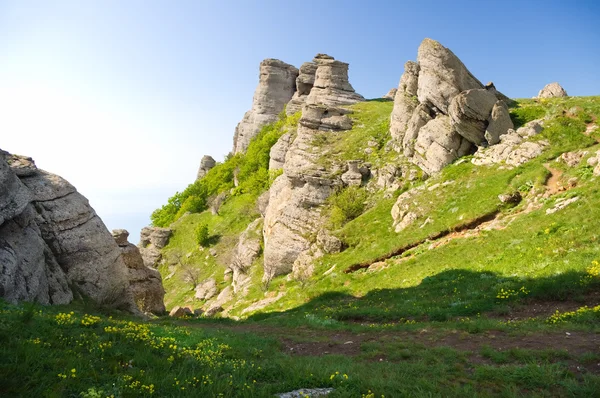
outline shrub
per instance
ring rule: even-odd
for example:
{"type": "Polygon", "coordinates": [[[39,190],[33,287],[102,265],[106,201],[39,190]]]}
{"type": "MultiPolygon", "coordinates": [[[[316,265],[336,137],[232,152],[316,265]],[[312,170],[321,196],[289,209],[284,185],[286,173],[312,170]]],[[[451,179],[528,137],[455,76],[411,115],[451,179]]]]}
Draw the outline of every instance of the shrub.
{"type": "Polygon", "coordinates": [[[368,194],[363,188],[352,186],[338,191],[329,198],[330,210],[330,222],[332,227],[338,228],[347,222],[361,215],[364,211],[366,207],[366,201],[368,197],[368,194]]]}
{"type": "Polygon", "coordinates": [[[210,242],[210,237],[208,228],[207,224],[203,223],[201,223],[196,227],[195,232],[196,239],[197,243],[201,246],[208,246],[209,240],[210,242]]]}

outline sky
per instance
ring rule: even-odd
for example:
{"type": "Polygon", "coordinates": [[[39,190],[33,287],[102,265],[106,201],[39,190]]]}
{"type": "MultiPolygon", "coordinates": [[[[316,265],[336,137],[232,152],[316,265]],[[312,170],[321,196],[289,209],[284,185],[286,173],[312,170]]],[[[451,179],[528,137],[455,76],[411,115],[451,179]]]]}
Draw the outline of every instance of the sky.
{"type": "Polygon", "coordinates": [[[38,167],[66,178],[88,199],[109,229],[128,228],[131,242],[137,243],[140,229],[150,223],[151,212],[194,181],[201,157],[207,153],[220,162],[231,149],[235,127],[251,104],[261,59],[277,58],[297,66],[324,52],[350,64],[350,81],[357,92],[368,98],[378,98],[397,85],[406,60],[415,60],[419,43],[428,36],[451,49],[482,82],[493,81],[498,89],[513,98],[533,97],[547,83],[558,81],[571,96],[600,95],[600,1],[429,1],[425,2],[329,0],[293,2],[262,0],[213,1],[103,0],[46,1],[0,0],[0,149],[34,158],[38,167]]]}

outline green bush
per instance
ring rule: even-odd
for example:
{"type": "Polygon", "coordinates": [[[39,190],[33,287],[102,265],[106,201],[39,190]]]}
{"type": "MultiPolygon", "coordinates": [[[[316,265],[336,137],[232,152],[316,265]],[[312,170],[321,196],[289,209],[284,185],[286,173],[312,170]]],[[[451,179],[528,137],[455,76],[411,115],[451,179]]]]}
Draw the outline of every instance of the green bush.
{"type": "Polygon", "coordinates": [[[329,218],[330,223],[333,228],[338,228],[342,226],[347,222],[361,215],[364,211],[366,207],[366,202],[368,198],[368,194],[363,188],[352,186],[338,191],[329,198],[330,209],[329,218]]]}
{"type": "Polygon", "coordinates": [[[204,247],[208,246],[210,239],[209,231],[208,228],[207,224],[203,223],[201,223],[196,227],[195,232],[196,240],[199,245],[204,247]]]}

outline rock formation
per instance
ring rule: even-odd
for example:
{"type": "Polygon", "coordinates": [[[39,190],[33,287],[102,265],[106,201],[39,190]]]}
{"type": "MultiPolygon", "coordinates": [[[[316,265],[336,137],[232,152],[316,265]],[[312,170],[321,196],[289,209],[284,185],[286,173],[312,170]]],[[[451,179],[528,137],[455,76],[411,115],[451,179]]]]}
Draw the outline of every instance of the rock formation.
{"type": "Polygon", "coordinates": [[[242,120],[237,126],[235,131],[233,153],[245,152],[250,142],[265,124],[271,123],[277,120],[279,113],[283,110],[285,105],[290,101],[296,90],[296,79],[298,75],[298,69],[293,66],[276,59],[266,59],[261,62],[260,66],[259,83],[254,95],[252,107],[250,111],[246,112],[242,120]]]}
{"type": "Polygon", "coordinates": [[[541,132],[543,128],[541,120],[534,120],[516,130],[510,129],[507,134],[500,137],[500,142],[496,145],[486,148],[482,148],[477,151],[472,159],[472,163],[476,165],[486,165],[503,163],[507,165],[516,167],[540,155],[545,148],[549,143],[543,140],[537,141],[525,141],[541,132]]]}
{"type": "Polygon", "coordinates": [[[348,111],[338,108],[306,104],[298,126],[297,135],[287,153],[284,166],[284,173],[275,180],[271,188],[269,202],[265,214],[263,234],[264,238],[264,257],[265,279],[291,272],[295,261],[301,253],[309,250],[312,243],[308,238],[310,234],[318,230],[321,208],[335,187],[342,185],[340,178],[335,176],[336,170],[325,170],[314,162],[322,153],[322,149],[314,146],[312,141],[316,133],[349,129],[352,123],[347,115],[348,111]]]}
{"type": "MultiPolygon", "coordinates": [[[[294,97],[296,107],[303,102],[302,115],[295,135],[284,136],[272,149],[270,169],[283,168],[283,174],[275,180],[270,190],[268,204],[264,213],[264,279],[268,280],[277,275],[290,273],[294,269],[305,270],[311,259],[322,254],[314,239],[320,228],[321,207],[336,187],[345,185],[340,177],[347,165],[338,165],[328,170],[318,164],[317,159],[326,155],[327,149],[314,144],[314,139],[317,134],[326,134],[332,131],[344,131],[352,128],[352,122],[348,115],[350,111],[342,107],[365,99],[355,92],[348,80],[348,63],[337,61],[332,57],[324,54],[317,54],[311,63],[305,63],[301,68],[301,72],[297,81],[299,94],[294,97]],[[314,82],[311,78],[314,69],[314,82]]],[[[350,172],[347,176],[351,184],[355,184],[358,180],[352,172],[357,170],[352,162],[350,172]]]]}
{"type": "Polygon", "coordinates": [[[274,170],[281,169],[283,166],[285,161],[285,157],[289,148],[292,139],[291,133],[284,133],[279,139],[271,148],[270,153],[269,170],[274,170]]]}
{"type": "Polygon", "coordinates": [[[382,98],[384,99],[391,100],[393,101],[397,92],[397,88],[391,88],[382,98]]]}
{"type": "Polygon", "coordinates": [[[199,169],[197,175],[197,179],[200,179],[204,177],[209,170],[213,168],[216,164],[216,161],[212,157],[208,155],[204,155],[201,160],[199,169]]]}
{"type": "Polygon", "coordinates": [[[355,92],[348,79],[348,64],[337,60],[330,56],[325,54],[317,54],[313,61],[317,66],[315,74],[315,80],[312,88],[306,99],[306,104],[320,104],[337,107],[337,106],[348,105],[358,102],[364,101],[365,98],[355,92]]]}
{"type": "Polygon", "coordinates": [[[122,229],[112,230],[112,235],[120,249],[123,260],[128,270],[128,276],[130,287],[134,301],[140,310],[158,315],[162,315],[165,311],[164,299],[165,291],[163,287],[161,274],[156,270],[145,266],[139,248],[128,242],[129,232],[122,229]]]}
{"type": "Polygon", "coordinates": [[[547,84],[543,89],[539,91],[537,98],[547,98],[562,97],[566,97],[568,94],[560,84],[556,82],[552,82],[554,83],[547,84]]]}
{"type": "Polygon", "coordinates": [[[237,243],[230,266],[229,267],[233,272],[233,284],[235,294],[249,285],[250,279],[248,274],[248,270],[261,253],[261,236],[262,218],[258,218],[248,225],[246,229],[240,236],[237,243]]]}
{"type": "Polygon", "coordinates": [[[317,65],[315,62],[307,62],[302,64],[299,70],[299,74],[296,80],[296,91],[290,101],[287,105],[286,110],[287,115],[291,115],[301,110],[314,84],[317,65]]]}
{"type": "Polygon", "coordinates": [[[395,143],[394,148],[401,152],[428,174],[439,172],[444,167],[459,157],[473,152],[476,146],[486,146],[498,143],[501,135],[506,134],[513,126],[506,103],[507,98],[496,90],[492,82],[485,86],[471,74],[461,61],[448,49],[432,39],[425,39],[419,47],[416,63],[411,61],[407,62],[396,93],[390,124],[390,133],[395,143]]]}
{"type": "Polygon", "coordinates": [[[145,265],[151,268],[156,268],[162,257],[160,249],[166,246],[172,233],[172,230],[168,228],[152,227],[144,227],[140,233],[140,241],[138,246],[145,265]]]}
{"type": "Polygon", "coordinates": [[[0,151],[0,296],[11,302],[24,301],[34,301],[44,304],[66,304],[72,301],[74,296],[83,296],[97,303],[136,312],[128,281],[127,270],[118,247],[108,230],[84,197],[70,184],[61,177],[38,169],[32,159],[0,151]]]}

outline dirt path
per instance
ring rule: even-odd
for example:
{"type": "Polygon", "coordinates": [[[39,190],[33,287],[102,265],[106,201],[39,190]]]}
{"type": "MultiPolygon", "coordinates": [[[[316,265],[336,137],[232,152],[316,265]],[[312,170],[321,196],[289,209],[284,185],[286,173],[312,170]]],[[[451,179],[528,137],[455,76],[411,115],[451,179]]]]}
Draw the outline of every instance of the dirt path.
{"type": "Polygon", "coordinates": [[[563,174],[562,171],[551,167],[549,163],[545,163],[544,166],[551,174],[549,178],[546,183],[547,191],[548,195],[553,195],[564,190],[564,188],[561,183],[561,178],[563,174]]]}

